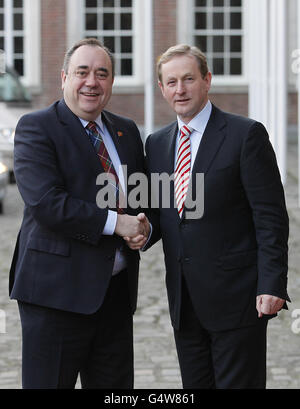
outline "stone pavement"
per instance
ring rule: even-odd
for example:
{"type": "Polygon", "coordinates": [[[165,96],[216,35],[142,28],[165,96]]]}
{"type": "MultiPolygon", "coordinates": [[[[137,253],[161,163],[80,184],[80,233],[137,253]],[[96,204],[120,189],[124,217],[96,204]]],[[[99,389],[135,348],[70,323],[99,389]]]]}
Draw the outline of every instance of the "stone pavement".
{"type": "MultiPolygon", "coordinates": [[[[134,318],[135,366],[135,389],[181,389],[180,375],[169,317],[164,280],[164,264],[161,246],[159,243],[146,253],[142,253],[140,275],[138,308],[134,318]]],[[[290,219],[289,293],[292,300],[289,311],[281,312],[277,318],[270,321],[268,336],[268,380],[267,387],[277,389],[293,389],[300,388],[300,333],[292,332],[292,324],[294,320],[294,327],[300,331],[300,326],[291,315],[293,310],[300,309],[300,210],[297,203],[297,145],[289,145],[288,176],[285,188],[290,219]]],[[[15,185],[9,185],[4,215],[0,215],[0,372],[0,389],[21,389],[21,334],[17,306],[15,301],[10,301],[8,297],[8,272],[17,233],[20,225],[23,205],[15,185]]],[[[78,381],[77,388],[81,387],[78,381]]]]}

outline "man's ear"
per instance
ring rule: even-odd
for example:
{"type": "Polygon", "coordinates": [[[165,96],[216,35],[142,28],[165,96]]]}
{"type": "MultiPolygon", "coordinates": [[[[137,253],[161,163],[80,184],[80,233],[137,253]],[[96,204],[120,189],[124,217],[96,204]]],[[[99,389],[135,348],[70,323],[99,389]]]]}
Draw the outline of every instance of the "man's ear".
{"type": "Polygon", "coordinates": [[[61,73],[61,86],[62,90],[64,90],[64,86],[66,79],[66,74],[64,70],[62,68],[61,73]]]}
{"type": "Polygon", "coordinates": [[[204,79],[206,81],[207,87],[207,92],[209,91],[211,87],[212,74],[209,70],[209,73],[208,71],[204,79]]]}
{"type": "Polygon", "coordinates": [[[165,95],[164,94],[164,89],[163,85],[161,81],[158,81],[158,84],[164,98],[165,95]]]}

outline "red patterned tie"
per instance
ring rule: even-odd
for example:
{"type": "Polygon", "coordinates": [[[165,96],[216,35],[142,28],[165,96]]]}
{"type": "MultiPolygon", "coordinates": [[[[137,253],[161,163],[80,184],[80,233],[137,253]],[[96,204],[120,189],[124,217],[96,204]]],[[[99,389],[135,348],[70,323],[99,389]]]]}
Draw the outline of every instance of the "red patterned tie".
{"type": "Polygon", "coordinates": [[[190,173],[191,167],[191,158],[190,139],[190,135],[193,129],[185,125],[180,129],[180,136],[176,162],[175,175],[174,183],[175,187],[175,194],[178,211],[180,217],[182,217],[186,195],[188,187],[190,173]]]}
{"type": "Polygon", "coordinates": [[[97,128],[96,123],[91,121],[86,127],[92,137],[92,141],[99,157],[102,165],[105,172],[112,176],[111,180],[111,184],[113,184],[116,190],[116,205],[118,213],[125,213],[121,205],[122,202],[125,198],[121,186],[119,182],[119,178],[116,172],[105,145],[102,137],[97,128]]]}

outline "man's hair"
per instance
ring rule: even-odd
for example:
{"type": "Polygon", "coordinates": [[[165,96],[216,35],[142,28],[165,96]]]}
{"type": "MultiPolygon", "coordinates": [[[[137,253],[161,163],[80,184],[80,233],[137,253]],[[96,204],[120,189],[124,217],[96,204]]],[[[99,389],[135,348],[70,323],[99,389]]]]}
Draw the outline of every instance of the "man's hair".
{"type": "Polygon", "coordinates": [[[70,60],[75,51],[80,47],[86,45],[94,47],[99,47],[103,49],[108,55],[111,61],[112,67],[112,76],[114,79],[115,71],[115,62],[114,57],[111,51],[101,43],[98,39],[94,38],[85,38],[75,43],[66,53],[64,58],[63,69],[67,75],[68,72],[70,60]]]}
{"type": "Polygon", "coordinates": [[[170,61],[173,57],[178,56],[187,55],[195,57],[197,61],[202,78],[206,76],[209,70],[206,57],[203,53],[199,48],[195,46],[191,46],[184,44],[180,44],[171,47],[158,58],[157,65],[157,75],[160,82],[162,82],[162,73],[161,71],[162,65],[170,61]]]}

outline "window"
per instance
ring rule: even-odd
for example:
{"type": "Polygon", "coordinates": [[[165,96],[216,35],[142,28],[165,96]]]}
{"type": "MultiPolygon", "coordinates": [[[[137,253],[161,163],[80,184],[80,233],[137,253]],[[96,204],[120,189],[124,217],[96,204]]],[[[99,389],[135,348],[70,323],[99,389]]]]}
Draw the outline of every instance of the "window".
{"type": "Polygon", "coordinates": [[[243,76],[243,16],[242,11],[243,7],[242,0],[194,0],[194,20],[192,36],[194,44],[200,48],[206,55],[210,69],[215,76],[243,76]]]}
{"type": "Polygon", "coordinates": [[[114,55],[116,63],[115,72],[116,76],[126,77],[127,76],[131,77],[135,75],[134,60],[134,0],[84,0],[84,37],[95,37],[102,41],[104,45],[110,49],[114,55]]]}
{"type": "Polygon", "coordinates": [[[24,19],[23,0],[0,0],[0,49],[4,50],[6,55],[6,64],[14,68],[22,77],[24,74],[25,69],[24,62],[24,19]]]}

